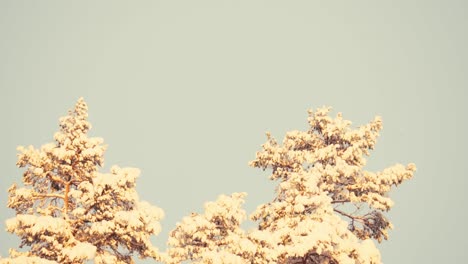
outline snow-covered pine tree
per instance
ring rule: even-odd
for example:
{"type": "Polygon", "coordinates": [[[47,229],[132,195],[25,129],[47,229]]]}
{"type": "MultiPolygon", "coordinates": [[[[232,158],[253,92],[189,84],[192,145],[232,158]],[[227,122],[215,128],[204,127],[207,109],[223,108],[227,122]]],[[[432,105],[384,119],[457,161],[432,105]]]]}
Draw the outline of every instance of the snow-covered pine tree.
{"type": "Polygon", "coordinates": [[[288,132],[281,145],[267,133],[267,140],[250,165],[257,168],[273,170],[270,179],[279,181],[274,200],[266,204],[260,205],[250,218],[258,223],[258,228],[247,233],[240,228],[240,224],[246,213],[241,208],[245,194],[236,193],[230,196],[221,196],[216,202],[206,203],[204,214],[193,214],[183,219],[171,233],[168,242],[169,247],[166,258],[168,263],[178,263],[189,260],[195,263],[265,263],[374,264],[381,263],[380,254],[372,239],[380,242],[388,237],[388,230],[393,226],[384,215],[394,204],[387,194],[392,186],[397,186],[403,181],[411,178],[416,169],[414,164],[403,165],[397,164],[377,173],[365,171],[366,158],[374,147],[383,124],[378,116],[368,124],[354,129],[350,128],[351,122],[343,119],[340,112],[334,119],[329,116],[330,108],[321,108],[314,112],[309,110],[309,130],[288,132]]]}
{"type": "Polygon", "coordinates": [[[221,195],[216,202],[206,203],[204,214],[194,214],[183,219],[170,234],[167,254],[160,254],[150,243],[148,236],[159,233],[159,222],[163,214],[162,210],[138,199],[135,189],[135,180],[139,173],[138,169],[113,167],[107,175],[96,171],[103,161],[104,147],[100,138],[87,138],[89,127],[86,104],[81,98],[69,115],[60,120],[60,131],[55,136],[55,143],[44,145],[40,150],[19,147],[18,166],[26,169],[23,176],[24,187],[19,188],[14,184],[9,190],[10,195],[8,206],[16,210],[17,216],[7,221],[7,230],[19,236],[22,242],[21,247],[26,246],[30,249],[24,252],[11,250],[9,259],[0,259],[0,263],[78,263],[93,259],[97,263],[131,263],[133,253],[170,263],[189,261],[196,263],[317,263],[373,264],[380,263],[380,255],[372,239],[380,242],[388,237],[387,231],[392,225],[383,214],[394,205],[388,194],[391,187],[411,178],[415,170],[415,164],[404,166],[398,164],[376,173],[364,170],[365,158],[374,147],[383,123],[378,117],[366,125],[352,130],[350,121],[343,120],[340,112],[334,119],[328,116],[330,108],[323,108],[309,112],[309,129],[305,131],[292,131],[287,133],[281,145],[267,133],[267,141],[250,164],[254,167],[273,170],[270,179],[279,181],[274,200],[258,207],[250,218],[258,223],[258,228],[247,232],[239,228],[246,215],[242,207],[246,193],[235,193],[229,196],[221,195]]]}
{"type": "Polygon", "coordinates": [[[86,135],[91,126],[87,120],[88,114],[87,105],[81,97],[68,115],[60,119],[60,131],[54,135],[55,142],[44,145],[39,149],[32,147],[19,147],[17,166],[25,169],[22,179],[23,186],[12,185],[9,189],[8,207],[16,210],[16,217],[7,220],[7,231],[17,235],[21,240],[20,248],[27,247],[26,251],[20,252],[11,248],[9,258],[0,260],[0,263],[82,263],[92,259],[96,263],[133,263],[132,254],[138,254],[140,258],[149,258],[159,259],[158,249],[152,245],[149,238],[161,232],[159,221],[163,216],[163,210],[140,200],[135,189],[135,182],[140,173],[139,169],[112,167],[110,173],[100,173],[97,168],[102,166],[105,147],[101,138],[91,138],[86,135]]]}

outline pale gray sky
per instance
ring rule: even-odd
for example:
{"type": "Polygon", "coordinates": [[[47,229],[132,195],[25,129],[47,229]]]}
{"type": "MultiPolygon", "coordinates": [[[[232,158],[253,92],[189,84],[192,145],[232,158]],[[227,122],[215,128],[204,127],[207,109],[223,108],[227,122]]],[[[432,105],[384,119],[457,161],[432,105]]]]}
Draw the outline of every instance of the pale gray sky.
{"type": "Polygon", "coordinates": [[[416,163],[418,170],[414,178],[391,193],[396,203],[389,216],[395,227],[388,240],[379,246],[385,263],[456,263],[468,258],[466,221],[468,196],[465,189],[468,185],[466,172],[467,124],[468,17],[466,1],[41,1],[0,1],[0,116],[2,123],[0,142],[1,177],[0,214],[0,255],[6,256],[9,248],[18,246],[18,239],[4,231],[6,219],[13,216],[13,211],[6,208],[7,188],[14,182],[20,182],[21,171],[15,167],[17,145],[33,145],[37,147],[52,140],[53,133],[58,130],[58,118],[66,114],[81,95],[88,103],[93,136],[101,136],[109,146],[106,155],[106,169],[113,164],[138,167],[143,171],[137,185],[141,197],[164,209],[166,214],[161,235],[153,240],[163,249],[168,233],[182,217],[202,208],[204,202],[215,199],[219,194],[240,191],[248,192],[246,208],[249,212],[272,197],[274,185],[268,182],[266,173],[246,166],[265,139],[264,133],[269,130],[280,141],[287,130],[306,129],[306,109],[329,105],[359,126],[377,115],[383,116],[384,131],[368,164],[368,169],[379,170],[395,163],[416,163]]]}

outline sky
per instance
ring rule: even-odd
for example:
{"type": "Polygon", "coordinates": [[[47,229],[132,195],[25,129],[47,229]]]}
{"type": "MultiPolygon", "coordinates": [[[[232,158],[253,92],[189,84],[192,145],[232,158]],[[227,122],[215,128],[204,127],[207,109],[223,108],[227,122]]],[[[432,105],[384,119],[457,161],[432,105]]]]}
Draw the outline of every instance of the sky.
{"type": "Polygon", "coordinates": [[[397,163],[415,163],[418,169],[413,179],[390,192],[396,204],[388,215],[395,227],[388,240],[379,245],[384,263],[456,263],[468,258],[466,226],[468,195],[465,189],[468,185],[465,166],[467,146],[468,40],[468,4],[463,1],[91,1],[4,1],[0,2],[0,143],[1,185],[0,200],[0,256],[7,256],[9,247],[17,248],[20,240],[5,231],[5,221],[15,213],[6,207],[8,186],[21,181],[22,171],[16,167],[16,146],[22,145],[40,146],[53,140],[53,135],[58,129],[58,118],[67,114],[79,97],[84,97],[89,107],[89,120],[94,125],[89,135],[102,137],[107,145],[104,172],[112,165],[136,167],[143,171],[136,184],[140,197],[166,211],[161,234],[152,241],[163,250],[168,233],[182,217],[202,210],[204,202],[215,200],[221,194],[248,192],[245,209],[250,212],[273,197],[275,184],[268,180],[268,173],[247,166],[264,142],[267,130],[281,142],[286,131],[307,129],[307,110],[329,105],[356,126],[362,125],[379,115],[383,118],[384,129],[366,168],[375,172],[397,163]]]}

